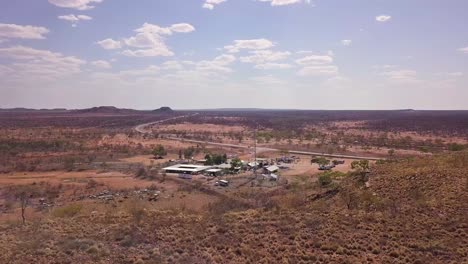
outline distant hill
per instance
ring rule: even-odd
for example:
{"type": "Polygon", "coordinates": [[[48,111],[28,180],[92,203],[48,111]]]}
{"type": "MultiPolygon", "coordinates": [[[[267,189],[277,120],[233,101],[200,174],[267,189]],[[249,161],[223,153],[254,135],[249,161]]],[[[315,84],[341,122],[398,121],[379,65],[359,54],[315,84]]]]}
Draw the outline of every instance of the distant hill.
{"type": "Polygon", "coordinates": [[[17,107],[18,108],[0,108],[0,113],[58,113],[81,114],[93,114],[116,115],[121,115],[144,114],[150,115],[153,114],[171,114],[175,112],[174,110],[169,107],[165,106],[158,109],[152,110],[139,110],[123,108],[119,108],[114,106],[99,106],[95,107],[81,109],[67,109],[63,108],[45,109],[37,109],[17,107]]]}
{"type": "Polygon", "coordinates": [[[27,112],[65,112],[68,110],[66,109],[61,108],[49,109],[39,109],[23,108],[20,107],[16,108],[12,108],[0,109],[0,112],[10,112],[14,113],[27,112]]]}
{"type": "Polygon", "coordinates": [[[161,108],[154,110],[153,111],[153,112],[164,113],[172,113],[175,111],[173,110],[169,107],[161,107],[161,108]]]}
{"type": "Polygon", "coordinates": [[[94,107],[86,109],[76,110],[74,110],[74,112],[79,113],[100,114],[130,114],[138,112],[137,110],[129,109],[123,109],[112,106],[101,106],[97,107],[94,107]]]}

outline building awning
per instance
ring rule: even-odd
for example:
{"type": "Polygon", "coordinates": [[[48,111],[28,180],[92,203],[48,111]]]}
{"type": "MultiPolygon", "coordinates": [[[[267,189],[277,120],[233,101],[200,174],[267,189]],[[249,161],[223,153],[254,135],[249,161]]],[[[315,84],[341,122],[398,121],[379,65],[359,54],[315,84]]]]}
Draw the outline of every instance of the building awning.
{"type": "Polygon", "coordinates": [[[206,172],[211,173],[217,173],[222,171],[222,169],[209,169],[207,170],[206,171],[206,172]]]}
{"type": "Polygon", "coordinates": [[[273,165],[266,168],[269,172],[275,172],[279,170],[279,167],[275,165],[273,165]]]}
{"type": "Polygon", "coordinates": [[[204,171],[212,168],[211,166],[207,166],[191,165],[182,164],[178,164],[176,165],[164,168],[163,169],[164,171],[179,172],[189,172],[196,173],[204,171]]]}
{"type": "Polygon", "coordinates": [[[221,169],[230,169],[232,167],[231,164],[226,164],[227,163],[223,164],[217,165],[214,167],[221,169]]]}

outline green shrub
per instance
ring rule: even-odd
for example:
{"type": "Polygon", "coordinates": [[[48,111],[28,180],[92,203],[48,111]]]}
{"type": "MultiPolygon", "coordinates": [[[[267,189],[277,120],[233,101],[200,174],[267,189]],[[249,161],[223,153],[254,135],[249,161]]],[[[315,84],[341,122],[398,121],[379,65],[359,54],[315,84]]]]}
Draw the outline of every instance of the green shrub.
{"type": "Polygon", "coordinates": [[[316,157],[311,159],[311,163],[315,163],[321,165],[326,165],[330,164],[330,160],[329,160],[324,157],[316,157]]]}
{"type": "Polygon", "coordinates": [[[59,208],[55,209],[52,214],[53,214],[53,216],[61,218],[69,217],[73,217],[80,213],[82,209],[83,206],[79,204],[72,204],[59,208]]]}
{"type": "Polygon", "coordinates": [[[460,144],[454,143],[453,144],[449,144],[448,146],[448,150],[451,151],[461,151],[465,149],[465,146],[460,144]]]}
{"type": "Polygon", "coordinates": [[[318,180],[321,187],[322,186],[326,186],[332,183],[332,179],[330,175],[331,174],[326,173],[321,175],[320,175],[318,180]]]}

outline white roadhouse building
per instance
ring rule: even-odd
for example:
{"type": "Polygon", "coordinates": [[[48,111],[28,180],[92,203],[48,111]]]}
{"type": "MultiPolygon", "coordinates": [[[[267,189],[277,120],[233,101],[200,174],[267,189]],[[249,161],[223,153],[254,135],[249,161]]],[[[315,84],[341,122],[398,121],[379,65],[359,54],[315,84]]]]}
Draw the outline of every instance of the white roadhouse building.
{"type": "Polygon", "coordinates": [[[209,166],[194,165],[182,164],[179,164],[168,167],[162,169],[167,173],[187,174],[200,174],[207,170],[211,169],[213,167],[209,166]]]}

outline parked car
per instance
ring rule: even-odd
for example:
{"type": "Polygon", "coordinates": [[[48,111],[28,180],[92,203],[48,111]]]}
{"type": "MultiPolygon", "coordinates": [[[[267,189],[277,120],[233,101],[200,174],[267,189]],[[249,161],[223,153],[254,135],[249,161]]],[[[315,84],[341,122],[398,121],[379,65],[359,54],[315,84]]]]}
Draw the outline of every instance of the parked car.
{"type": "Polygon", "coordinates": [[[229,185],[229,181],[225,180],[220,180],[216,182],[215,185],[218,186],[227,187],[229,185]]]}
{"type": "Polygon", "coordinates": [[[330,170],[336,166],[332,165],[320,165],[319,168],[319,170],[330,170]]]}

